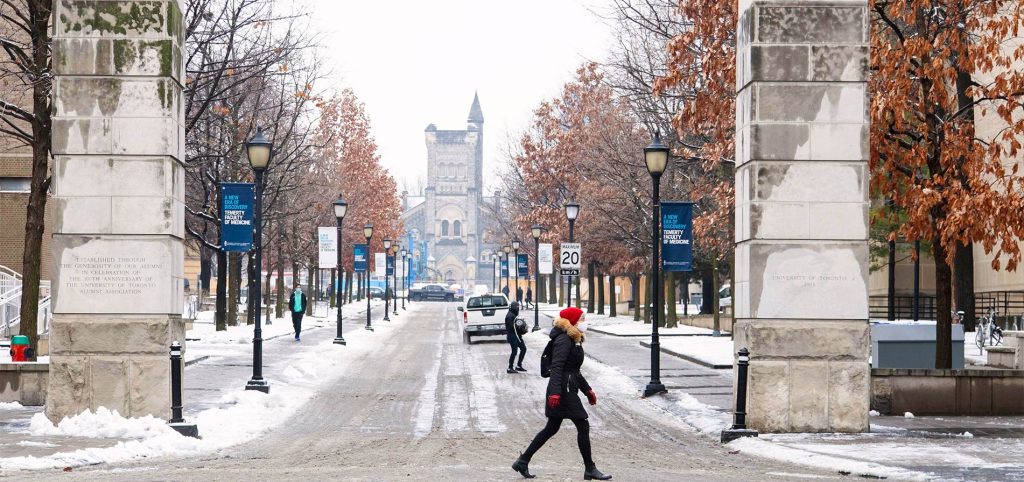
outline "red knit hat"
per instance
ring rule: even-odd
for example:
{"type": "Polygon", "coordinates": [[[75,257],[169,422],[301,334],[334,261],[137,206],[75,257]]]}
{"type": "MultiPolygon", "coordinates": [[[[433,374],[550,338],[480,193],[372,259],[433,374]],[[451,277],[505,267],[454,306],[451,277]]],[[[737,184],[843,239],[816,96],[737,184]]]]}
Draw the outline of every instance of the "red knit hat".
{"type": "Polygon", "coordinates": [[[580,309],[575,307],[568,307],[560,311],[559,316],[567,320],[574,326],[577,324],[584,312],[580,309]]]}

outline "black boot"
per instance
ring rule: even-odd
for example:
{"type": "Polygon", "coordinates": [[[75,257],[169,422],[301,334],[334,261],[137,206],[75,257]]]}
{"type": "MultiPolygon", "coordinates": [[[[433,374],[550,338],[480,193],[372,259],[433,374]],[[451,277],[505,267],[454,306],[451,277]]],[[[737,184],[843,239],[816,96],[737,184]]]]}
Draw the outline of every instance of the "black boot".
{"type": "Polygon", "coordinates": [[[525,478],[529,479],[531,478],[535,478],[535,475],[531,474],[528,469],[528,465],[529,461],[520,456],[512,465],[513,470],[521,474],[525,478]]]}
{"type": "Polygon", "coordinates": [[[515,368],[515,371],[520,372],[527,372],[527,370],[520,365],[515,368]]]}
{"type": "Polygon", "coordinates": [[[613,476],[604,474],[597,469],[596,466],[586,467],[584,475],[584,480],[611,480],[613,476]]]}
{"type": "Polygon", "coordinates": [[[507,373],[512,374],[517,374],[518,372],[512,368],[511,367],[507,369],[507,373]]]}

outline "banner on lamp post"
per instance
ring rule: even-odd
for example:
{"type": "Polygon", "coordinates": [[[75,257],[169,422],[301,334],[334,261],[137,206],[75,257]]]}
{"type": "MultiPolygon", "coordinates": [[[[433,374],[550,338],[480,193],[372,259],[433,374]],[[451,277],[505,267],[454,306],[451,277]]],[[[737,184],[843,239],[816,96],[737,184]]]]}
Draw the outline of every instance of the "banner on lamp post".
{"type": "Polygon", "coordinates": [[[500,276],[503,277],[508,277],[509,275],[509,270],[508,259],[502,258],[500,264],[500,276]]]}
{"type": "Polygon", "coordinates": [[[354,270],[356,272],[367,272],[367,244],[356,244],[353,246],[354,270]]]}
{"type": "Polygon", "coordinates": [[[538,250],[539,270],[539,274],[553,274],[553,245],[549,243],[541,243],[538,250]]]}
{"type": "Polygon", "coordinates": [[[220,183],[221,250],[232,252],[247,252],[252,249],[254,224],[254,183],[220,183]]]}
{"type": "Polygon", "coordinates": [[[319,260],[318,263],[320,269],[329,269],[336,268],[338,263],[338,255],[337,228],[331,227],[318,227],[319,260]]]}
{"type": "Polygon", "coordinates": [[[662,259],[665,272],[687,272],[692,270],[692,214],[693,202],[686,202],[671,201],[661,203],[662,227],[662,259]]]}
{"type": "Polygon", "coordinates": [[[517,254],[517,273],[519,278],[527,278],[529,275],[528,254],[517,254]]]}
{"type": "Polygon", "coordinates": [[[386,256],[386,276],[395,276],[395,256],[386,256]]]}
{"type": "Polygon", "coordinates": [[[386,253],[379,252],[375,254],[375,275],[380,278],[386,277],[386,253]]]}

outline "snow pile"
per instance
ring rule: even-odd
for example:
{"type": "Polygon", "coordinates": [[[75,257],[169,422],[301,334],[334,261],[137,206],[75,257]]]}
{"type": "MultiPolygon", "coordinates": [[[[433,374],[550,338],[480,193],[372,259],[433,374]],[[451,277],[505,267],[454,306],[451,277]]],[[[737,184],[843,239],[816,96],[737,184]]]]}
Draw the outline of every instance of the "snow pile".
{"type": "Polygon", "coordinates": [[[971,432],[967,431],[966,431],[961,434],[957,434],[956,437],[961,438],[974,438],[974,436],[971,432]]]}
{"type": "Polygon", "coordinates": [[[15,445],[26,447],[34,447],[49,448],[56,447],[59,445],[45,442],[25,441],[20,441],[15,445]]]}
{"type": "MultiPolygon", "coordinates": [[[[746,437],[735,440],[728,444],[731,448],[747,454],[814,468],[833,470],[843,473],[855,474],[862,477],[879,478],[889,478],[901,480],[928,480],[932,478],[926,474],[895,467],[886,466],[875,463],[821,454],[805,450],[789,447],[759,438],[746,437]]],[[[850,450],[855,451],[859,447],[851,445],[850,450]]]]}
{"type": "Polygon", "coordinates": [[[0,458],[0,469],[26,470],[47,469],[122,462],[136,459],[163,456],[185,457],[222,449],[254,439],[259,435],[280,425],[316,394],[317,389],[342,375],[352,360],[369,355],[376,349],[376,343],[359,343],[364,338],[387,338],[389,332],[400,328],[409,317],[402,317],[394,322],[377,326],[375,332],[357,330],[346,334],[350,344],[342,351],[330,339],[311,346],[289,360],[281,380],[269,380],[272,387],[270,394],[244,390],[233,391],[222,397],[216,407],[205,410],[186,421],[197,424],[201,440],[181,436],[161,420],[150,417],[129,419],[105,408],[66,418],[55,426],[40,413],[32,417],[29,431],[33,435],[51,435],[126,438],[130,439],[109,447],[95,447],[41,457],[28,456],[0,458]]]}
{"type": "Polygon", "coordinates": [[[881,415],[880,414],[878,411],[874,410],[870,410],[869,412],[869,416],[873,417],[877,417],[881,415]]]}
{"type": "Polygon", "coordinates": [[[19,410],[25,408],[18,402],[0,402],[0,410],[19,410]]]}
{"type": "Polygon", "coordinates": [[[163,434],[177,434],[164,421],[151,416],[136,418],[124,418],[115,410],[110,410],[104,407],[99,407],[95,413],[87,410],[78,415],[64,418],[55,427],[43,413],[36,413],[30,421],[29,434],[36,436],[73,436],[91,438],[130,438],[134,439],[147,438],[163,434]]]}
{"type": "Polygon", "coordinates": [[[904,417],[908,419],[912,419],[915,418],[914,414],[910,412],[905,412],[904,415],[904,417]]]}

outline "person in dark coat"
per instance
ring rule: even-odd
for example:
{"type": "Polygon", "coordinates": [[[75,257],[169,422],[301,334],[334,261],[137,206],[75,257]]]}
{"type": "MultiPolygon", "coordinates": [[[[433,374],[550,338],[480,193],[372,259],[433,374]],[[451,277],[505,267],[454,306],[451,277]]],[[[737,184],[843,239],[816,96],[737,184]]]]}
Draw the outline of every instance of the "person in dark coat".
{"type": "Polygon", "coordinates": [[[531,308],[532,304],[532,288],[528,286],[526,293],[525,301],[526,307],[527,309],[531,308]]]}
{"type": "Polygon", "coordinates": [[[526,450],[511,467],[526,478],[535,477],[529,472],[528,465],[533,455],[553,436],[557,433],[564,419],[571,419],[578,431],[577,438],[578,446],[585,465],[584,480],[608,480],[613,477],[604,474],[598,470],[592,458],[589,431],[588,415],[578,395],[580,391],[584,392],[591,406],[597,404],[597,396],[580,371],[585,356],[582,344],[586,327],[584,320],[584,313],[578,308],[570,307],[561,311],[558,319],[554,320],[550,336],[553,341],[552,357],[550,363],[550,376],[546,393],[545,415],[548,419],[546,426],[537,434],[526,450]]]}
{"type": "Polygon", "coordinates": [[[295,341],[300,341],[301,324],[307,305],[307,300],[306,295],[302,292],[301,287],[296,287],[289,298],[288,306],[292,316],[293,325],[295,337],[295,341]]]}
{"type": "Polygon", "coordinates": [[[514,374],[520,372],[526,372],[527,370],[523,368],[522,363],[527,351],[525,343],[522,338],[515,329],[515,321],[518,316],[520,308],[519,303],[515,301],[511,303],[505,318],[505,324],[507,340],[511,348],[511,352],[508,365],[507,373],[514,374]],[[517,350],[519,354],[518,363],[514,369],[513,364],[517,354],[517,350]]]}
{"type": "Polygon", "coordinates": [[[521,301],[523,296],[523,292],[522,288],[517,286],[516,291],[516,301],[521,301]]]}
{"type": "Polygon", "coordinates": [[[502,292],[505,296],[507,300],[509,296],[509,289],[507,285],[502,288],[501,292],[502,292]]]}

